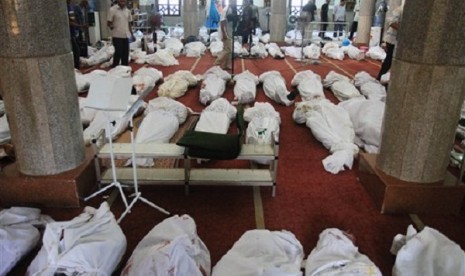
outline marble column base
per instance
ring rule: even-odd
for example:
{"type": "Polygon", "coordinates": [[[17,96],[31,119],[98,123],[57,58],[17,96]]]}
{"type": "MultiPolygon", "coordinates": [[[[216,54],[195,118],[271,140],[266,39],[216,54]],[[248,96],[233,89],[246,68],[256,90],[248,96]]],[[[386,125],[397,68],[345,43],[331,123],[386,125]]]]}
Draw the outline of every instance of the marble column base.
{"type": "Polygon", "coordinates": [[[368,193],[374,202],[376,206],[382,214],[420,214],[424,213],[431,214],[455,214],[459,213],[464,202],[465,190],[465,185],[461,183],[457,185],[457,180],[452,174],[447,173],[444,181],[436,183],[416,183],[403,181],[387,175],[376,167],[376,154],[361,153],[359,157],[359,177],[362,185],[368,193]]]}
{"type": "Polygon", "coordinates": [[[81,165],[74,169],[56,175],[42,176],[28,176],[19,172],[16,162],[5,167],[0,178],[0,200],[3,207],[12,206],[51,207],[55,207],[76,208],[81,206],[80,198],[89,195],[92,190],[94,190],[97,183],[93,151],[89,148],[86,152],[86,159],[81,165]]]}

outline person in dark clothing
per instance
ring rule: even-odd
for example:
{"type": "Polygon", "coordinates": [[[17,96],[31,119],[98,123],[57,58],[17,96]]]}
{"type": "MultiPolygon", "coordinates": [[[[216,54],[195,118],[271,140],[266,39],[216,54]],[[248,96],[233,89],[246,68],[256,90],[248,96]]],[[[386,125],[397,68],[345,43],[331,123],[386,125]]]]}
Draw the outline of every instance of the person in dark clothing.
{"type": "Polygon", "coordinates": [[[69,20],[70,38],[72,49],[73,55],[74,67],[79,70],[80,68],[80,51],[78,41],[79,34],[79,30],[82,28],[86,28],[86,25],[81,25],[78,20],[78,16],[76,12],[77,8],[76,6],[72,4],[70,0],[67,0],[68,20],[69,20]]]}
{"type": "Polygon", "coordinates": [[[302,19],[306,22],[311,22],[315,20],[315,16],[316,6],[313,1],[314,0],[309,0],[307,4],[302,8],[302,17],[305,17],[302,19]]]}
{"type": "MultiPolygon", "coordinates": [[[[321,22],[328,22],[328,16],[329,4],[329,0],[325,0],[327,1],[322,5],[321,10],[320,16],[321,18],[321,22]]],[[[321,23],[321,30],[319,34],[319,35],[321,38],[325,38],[325,33],[327,29],[328,24],[323,23],[322,25],[321,23]]]]}
{"type": "Polygon", "coordinates": [[[253,26],[254,24],[253,19],[254,21],[254,12],[248,0],[246,0],[243,4],[243,9],[242,13],[241,22],[239,23],[238,30],[241,34],[242,38],[242,45],[244,45],[248,43],[249,37],[251,35],[253,26]]]}

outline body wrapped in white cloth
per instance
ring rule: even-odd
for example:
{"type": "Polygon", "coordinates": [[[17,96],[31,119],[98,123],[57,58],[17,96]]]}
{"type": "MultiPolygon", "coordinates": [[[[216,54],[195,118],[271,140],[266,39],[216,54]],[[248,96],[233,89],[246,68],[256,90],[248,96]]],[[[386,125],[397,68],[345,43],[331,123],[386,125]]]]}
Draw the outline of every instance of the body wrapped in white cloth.
{"type": "MultiPolygon", "coordinates": [[[[254,107],[248,108],[244,111],[244,119],[248,124],[246,132],[246,143],[258,145],[258,144],[269,145],[279,141],[280,129],[280,114],[275,110],[271,104],[266,102],[264,103],[256,102],[254,107]]],[[[269,164],[269,160],[263,160],[258,158],[253,161],[262,164],[269,164]]]]}
{"type": "Polygon", "coordinates": [[[133,84],[137,94],[140,95],[144,94],[145,92],[153,90],[153,89],[158,82],[163,78],[163,73],[155,68],[142,67],[136,71],[133,76],[133,84]]]}
{"type": "Polygon", "coordinates": [[[259,80],[263,84],[263,88],[266,96],[278,103],[289,106],[295,101],[289,100],[287,96],[288,96],[290,92],[287,89],[285,81],[281,74],[277,71],[268,71],[260,75],[259,80]]]}
{"type": "Polygon", "coordinates": [[[236,108],[232,105],[224,98],[220,98],[215,100],[208,106],[203,110],[197,123],[195,127],[196,132],[197,131],[209,132],[213,133],[226,134],[228,131],[230,123],[234,120],[237,112],[236,108]]]}
{"type": "Polygon", "coordinates": [[[62,273],[66,275],[90,275],[94,276],[107,275],[111,275],[120,261],[126,249],[126,237],[117,223],[106,202],[100,205],[99,210],[92,207],[85,207],[84,212],[70,221],[54,222],[47,224],[42,241],[43,245],[39,252],[27,269],[27,275],[53,275],[56,273],[62,273]]]}
{"type": "Polygon", "coordinates": [[[220,260],[213,269],[212,274],[214,276],[298,276],[302,275],[300,268],[304,252],[301,244],[292,233],[287,231],[249,230],[242,235],[242,236],[224,256],[220,260]]]}
{"type": "Polygon", "coordinates": [[[381,136],[382,124],[384,116],[385,107],[385,103],[377,100],[367,100],[362,97],[358,97],[339,103],[338,105],[345,109],[348,113],[353,124],[356,136],[355,143],[361,147],[362,147],[369,153],[378,153],[381,142],[381,136]]]}
{"type": "Polygon", "coordinates": [[[231,79],[231,74],[230,74],[224,70],[219,66],[213,66],[206,71],[202,76],[203,81],[201,87],[199,97],[200,102],[205,105],[221,97],[226,89],[226,82],[231,79]]]}
{"type": "Polygon", "coordinates": [[[197,85],[199,79],[189,71],[185,70],[179,70],[165,78],[163,83],[159,87],[158,91],[158,95],[161,96],[169,97],[174,99],[183,96],[187,92],[188,88],[197,85]]]}
{"type": "Polygon", "coordinates": [[[354,83],[356,87],[359,87],[361,94],[365,96],[367,99],[371,99],[385,102],[386,96],[386,88],[377,80],[366,72],[362,71],[356,74],[354,78],[354,83]]]}
{"type": "Polygon", "coordinates": [[[401,276],[420,275],[425,276],[448,275],[465,275],[465,253],[461,247],[456,243],[437,230],[429,227],[426,227],[419,232],[411,225],[407,229],[406,235],[397,234],[394,238],[390,252],[397,256],[392,272],[392,276],[401,276]]]}
{"type": "MultiPolygon", "coordinates": [[[[145,115],[138,129],[135,139],[135,144],[160,143],[168,143],[179,128],[179,126],[185,122],[189,112],[188,108],[186,106],[179,102],[170,98],[164,97],[157,97],[157,98],[150,100],[145,111],[145,115]]],[[[154,162],[152,158],[137,158],[136,161],[137,166],[149,167],[154,165],[154,162]]],[[[129,160],[127,165],[131,165],[131,160],[129,160]]]]}
{"type": "Polygon", "coordinates": [[[258,77],[250,72],[251,71],[246,70],[241,73],[234,76],[235,85],[234,88],[234,99],[241,103],[251,103],[255,101],[256,95],[256,86],[258,85],[259,81],[258,77]]]}
{"type": "Polygon", "coordinates": [[[291,86],[297,86],[298,91],[301,96],[303,101],[307,101],[318,97],[325,98],[321,77],[317,74],[310,70],[306,70],[297,73],[293,78],[291,82],[291,86]]]}
{"type": "Polygon", "coordinates": [[[121,275],[128,276],[150,275],[159,276],[171,275],[172,276],[210,276],[211,264],[209,251],[203,242],[197,234],[195,222],[190,216],[186,215],[179,216],[177,215],[166,219],[154,227],[138,244],[128,261],[121,275]]]}
{"type": "Polygon", "coordinates": [[[316,246],[311,252],[306,260],[305,271],[305,276],[318,276],[329,275],[333,276],[337,275],[346,276],[381,276],[382,274],[376,265],[365,255],[361,254],[353,243],[353,242],[345,233],[338,229],[334,228],[329,228],[320,233],[318,242],[316,246]]]}
{"type": "Polygon", "coordinates": [[[355,133],[352,122],[348,113],[346,110],[332,103],[328,99],[317,98],[312,100],[298,103],[293,113],[293,118],[296,123],[305,123],[310,129],[315,138],[318,140],[330,151],[331,155],[322,160],[325,170],[331,173],[336,174],[340,171],[344,170],[344,167],[351,169],[353,164],[353,158],[358,154],[359,150],[358,146],[354,144],[355,133]]]}
{"type": "MultiPolygon", "coordinates": [[[[88,127],[83,132],[85,144],[89,144],[92,140],[92,139],[97,138],[101,133],[101,131],[105,129],[108,124],[108,119],[110,122],[114,122],[114,124],[111,124],[110,129],[111,136],[113,140],[117,138],[123,132],[127,129],[131,116],[136,114],[131,114],[126,111],[105,111],[97,110],[88,127]]],[[[88,116],[92,115],[92,111],[87,111],[91,108],[81,108],[81,120],[84,116],[88,116]]],[[[130,100],[128,104],[128,110],[132,105],[139,97],[136,95],[131,95],[130,100]]],[[[139,109],[144,109],[146,105],[142,105],[139,109]]],[[[85,100],[83,103],[85,107],[85,100]]]]}
{"type": "Polygon", "coordinates": [[[40,209],[24,207],[11,207],[11,208],[0,211],[0,275],[2,276],[6,275],[18,262],[36,246],[40,239],[40,231],[34,226],[37,225],[42,224],[41,211],[40,209]]]}
{"type": "Polygon", "coordinates": [[[349,78],[333,71],[330,71],[326,76],[323,82],[323,86],[330,88],[335,96],[339,101],[343,101],[351,98],[358,97],[362,96],[358,90],[349,78]]]}

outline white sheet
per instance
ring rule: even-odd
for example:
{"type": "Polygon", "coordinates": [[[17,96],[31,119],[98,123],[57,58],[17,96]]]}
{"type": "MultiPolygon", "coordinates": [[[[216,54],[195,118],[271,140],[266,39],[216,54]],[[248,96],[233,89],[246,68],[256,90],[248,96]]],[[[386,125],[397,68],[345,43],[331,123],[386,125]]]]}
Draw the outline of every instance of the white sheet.
{"type": "Polygon", "coordinates": [[[268,52],[272,57],[277,58],[283,58],[285,57],[284,53],[281,50],[279,46],[275,43],[269,43],[265,45],[265,47],[268,52]]]}
{"type": "Polygon", "coordinates": [[[226,89],[226,81],[231,80],[231,75],[227,72],[218,66],[213,66],[206,71],[202,76],[203,81],[201,87],[199,97],[200,102],[205,105],[221,97],[226,89]]]}
{"type": "Polygon", "coordinates": [[[311,59],[319,59],[321,54],[321,47],[313,43],[312,44],[303,48],[303,52],[305,57],[307,57],[311,59]]]}
{"type": "Polygon", "coordinates": [[[260,42],[256,43],[254,43],[254,44],[251,48],[251,55],[260,57],[261,58],[266,58],[268,55],[268,53],[266,49],[264,44],[260,42]]]}
{"type": "MultiPolygon", "coordinates": [[[[167,49],[162,49],[152,54],[146,55],[145,60],[142,60],[145,62],[151,65],[170,66],[179,65],[179,61],[175,58],[175,56],[171,50],[167,49]]],[[[143,63],[140,61],[138,61],[138,63],[143,63]]]]}
{"type": "Polygon", "coordinates": [[[164,49],[169,50],[175,57],[179,56],[184,47],[184,46],[180,39],[178,38],[172,37],[168,37],[170,38],[167,38],[163,41],[164,45],[164,49]]]}
{"type": "Polygon", "coordinates": [[[143,275],[156,275],[160,276],[164,275],[183,276],[209,276],[211,271],[210,255],[206,246],[197,234],[195,222],[190,216],[186,215],[179,216],[177,215],[166,219],[154,227],[139,243],[132,254],[121,274],[127,276],[132,275],[136,276],[143,275]]]}
{"type": "Polygon", "coordinates": [[[0,211],[0,275],[5,275],[27,254],[36,246],[40,239],[40,231],[34,226],[37,225],[42,224],[41,213],[40,209],[24,207],[12,207],[0,211]]]}
{"type": "Polygon", "coordinates": [[[133,83],[136,91],[138,95],[139,95],[143,94],[146,90],[151,91],[155,86],[163,77],[163,73],[155,68],[142,67],[135,72],[134,71],[133,79],[133,83]]]}
{"type": "Polygon", "coordinates": [[[303,259],[303,250],[302,246],[292,233],[284,230],[280,231],[258,230],[249,230],[243,234],[239,240],[235,242],[233,246],[220,260],[214,267],[212,272],[212,276],[248,276],[252,275],[257,276],[298,276],[303,275],[299,268],[303,259]]]}
{"type": "Polygon", "coordinates": [[[295,101],[291,101],[286,97],[290,93],[287,89],[286,84],[284,79],[278,71],[267,71],[269,72],[262,73],[259,78],[259,81],[263,83],[263,88],[266,96],[278,103],[289,106],[295,101]]]}
{"type": "Polygon", "coordinates": [[[198,41],[194,41],[196,42],[191,42],[186,44],[184,47],[185,52],[187,57],[199,57],[204,54],[206,50],[206,47],[202,42],[198,41]]]}
{"type": "Polygon", "coordinates": [[[0,144],[2,144],[7,142],[11,140],[11,137],[10,130],[6,115],[4,115],[0,117],[0,144]]]}
{"type": "MultiPolygon", "coordinates": [[[[113,124],[111,124],[110,129],[111,136],[113,140],[117,138],[121,133],[125,131],[129,124],[130,119],[133,114],[127,114],[126,111],[104,111],[98,110],[87,128],[83,132],[84,140],[86,144],[90,143],[94,138],[98,137],[103,129],[106,129],[108,125],[108,120],[111,122],[116,122],[113,124]]],[[[131,95],[130,100],[128,104],[128,108],[138,99],[138,95],[131,95]]],[[[141,110],[146,107],[141,106],[141,110]]]]}
{"type": "Polygon", "coordinates": [[[326,76],[323,82],[323,86],[331,89],[333,93],[339,101],[343,101],[351,98],[358,97],[362,96],[349,78],[341,74],[335,72],[331,70],[326,76]]]}
{"type": "Polygon", "coordinates": [[[39,252],[27,269],[27,275],[52,275],[57,272],[61,272],[71,275],[74,273],[89,275],[111,275],[120,261],[126,249],[126,239],[109,208],[108,204],[105,202],[100,205],[99,209],[88,207],[85,208],[82,214],[69,221],[58,222],[54,222],[47,224],[42,241],[43,245],[39,252]]]}
{"type": "Polygon", "coordinates": [[[317,74],[310,70],[306,70],[297,73],[293,78],[291,82],[291,86],[296,86],[301,96],[303,101],[307,101],[318,97],[325,98],[321,77],[317,74]]]}
{"type": "Polygon", "coordinates": [[[228,132],[230,121],[226,114],[224,113],[212,111],[203,111],[196,125],[195,130],[197,131],[217,133],[221,134],[225,134],[228,132]]]}
{"type": "Polygon", "coordinates": [[[294,111],[293,116],[294,120],[298,123],[305,123],[311,130],[313,135],[329,150],[331,154],[323,160],[323,165],[326,171],[335,174],[343,170],[345,166],[351,170],[353,162],[353,158],[357,155],[359,150],[358,146],[354,144],[355,132],[349,115],[347,111],[341,107],[335,105],[328,100],[320,98],[298,103],[294,111]]]}
{"type": "MultiPolygon", "coordinates": [[[[376,265],[366,256],[360,253],[357,248],[353,243],[341,230],[334,228],[329,228],[320,233],[318,242],[316,246],[311,252],[306,260],[305,269],[305,276],[337,275],[344,276],[381,276],[382,274],[376,265]]],[[[410,274],[413,275],[421,275],[419,274],[410,274]]]]}
{"type": "Polygon", "coordinates": [[[234,88],[234,99],[240,103],[251,103],[255,101],[256,95],[256,86],[258,85],[259,81],[258,77],[250,72],[251,71],[246,70],[241,73],[234,76],[235,85],[234,88]]]}
{"type": "Polygon", "coordinates": [[[461,247],[437,230],[426,226],[422,231],[417,232],[411,224],[407,230],[406,235],[397,234],[394,239],[391,251],[397,257],[392,272],[392,276],[405,276],[418,275],[427,276],[450,275],[465,275],[465,253],[461,247]]]}
{"type": "MultiPolygon", "coordinates": [[[[257,102],[253,107],[245,109],[244,114],[244,120],[249,122],[247,126],[246,133],[246,144],[252,144],[257,145],[266,144],[270,145],[275,142],[279,142],[280,128],[280,124],[281,122],[279,113],[275,110],[271,104],[267,103],[263,103],[257,102]]],[[[257,158],[258,159],[252,159],[256,162],[262,164],[269,164],[269,160],[257,158]]]]}
{"type": "Polygon", "coordinates": [[[381,134],[385,108],[385,103],[377,100],[367,100],[363,98],[355,98],[350,100],[338,103],[338,105],[344,108],[348,112],[354,127],[355,133],[357,137],[356,144],[365,149],[369,153],[378,153],[381,142],[381,134]]]}
{"type": "Polygon", "coordinates": [[[195,86],[198,82],[200,80],[189,71],[183,70],[179,70],[165,78],[163,83],[159,86],[158,91],[158,95],[161,96],[173,98],[177,98],[183,96],[187,91],[190,86],[195,86]]]}

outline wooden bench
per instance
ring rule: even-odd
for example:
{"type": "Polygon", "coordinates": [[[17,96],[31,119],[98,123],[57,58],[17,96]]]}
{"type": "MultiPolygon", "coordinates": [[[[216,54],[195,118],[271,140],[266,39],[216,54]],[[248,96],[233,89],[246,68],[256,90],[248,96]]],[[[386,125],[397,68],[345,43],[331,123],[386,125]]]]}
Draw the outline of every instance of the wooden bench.
{"type": "MultiPolygon", "coordinates": [[[[226,168],[222,169],[218,168],[193,168],[190,163],[198,158],[187,156],[185,148],[172,143],[161,143],[135,144],[135,156],[138,158],[171,158],[184,161],[184,166],[181,168],[177,167],[169,168],[137,168],[137,180],[139,184],[144,185],[152,184],[175,185],[185,185],[187,195],[190,185],[229,185],[252,186],[268,186],[272,187],[272,195],[275,196],[279,147],[277,142],[272,145],[254,145],[244,144],[237,159],[246,160],[265,160],[269,162],[269,167],[262,169],[256,168],[244,169],[226,168]]],[[[97,177],[101,184],[109,184],[113,182],[111,168],[106,169],[101,173],[101,160],[110,159],[111,153],[109,144],[107,143],[100,148],[94,145],[95,153],[95,162],[97,169],[97,177]]],[[[115,159],[130,159],[132,156],[132,147],[131,143],[113,143],[113,152],[115,159]]],[[[116,178],[123,186],[134,183],[133,171],[133,167],[116,167],[116,178]]]]}

